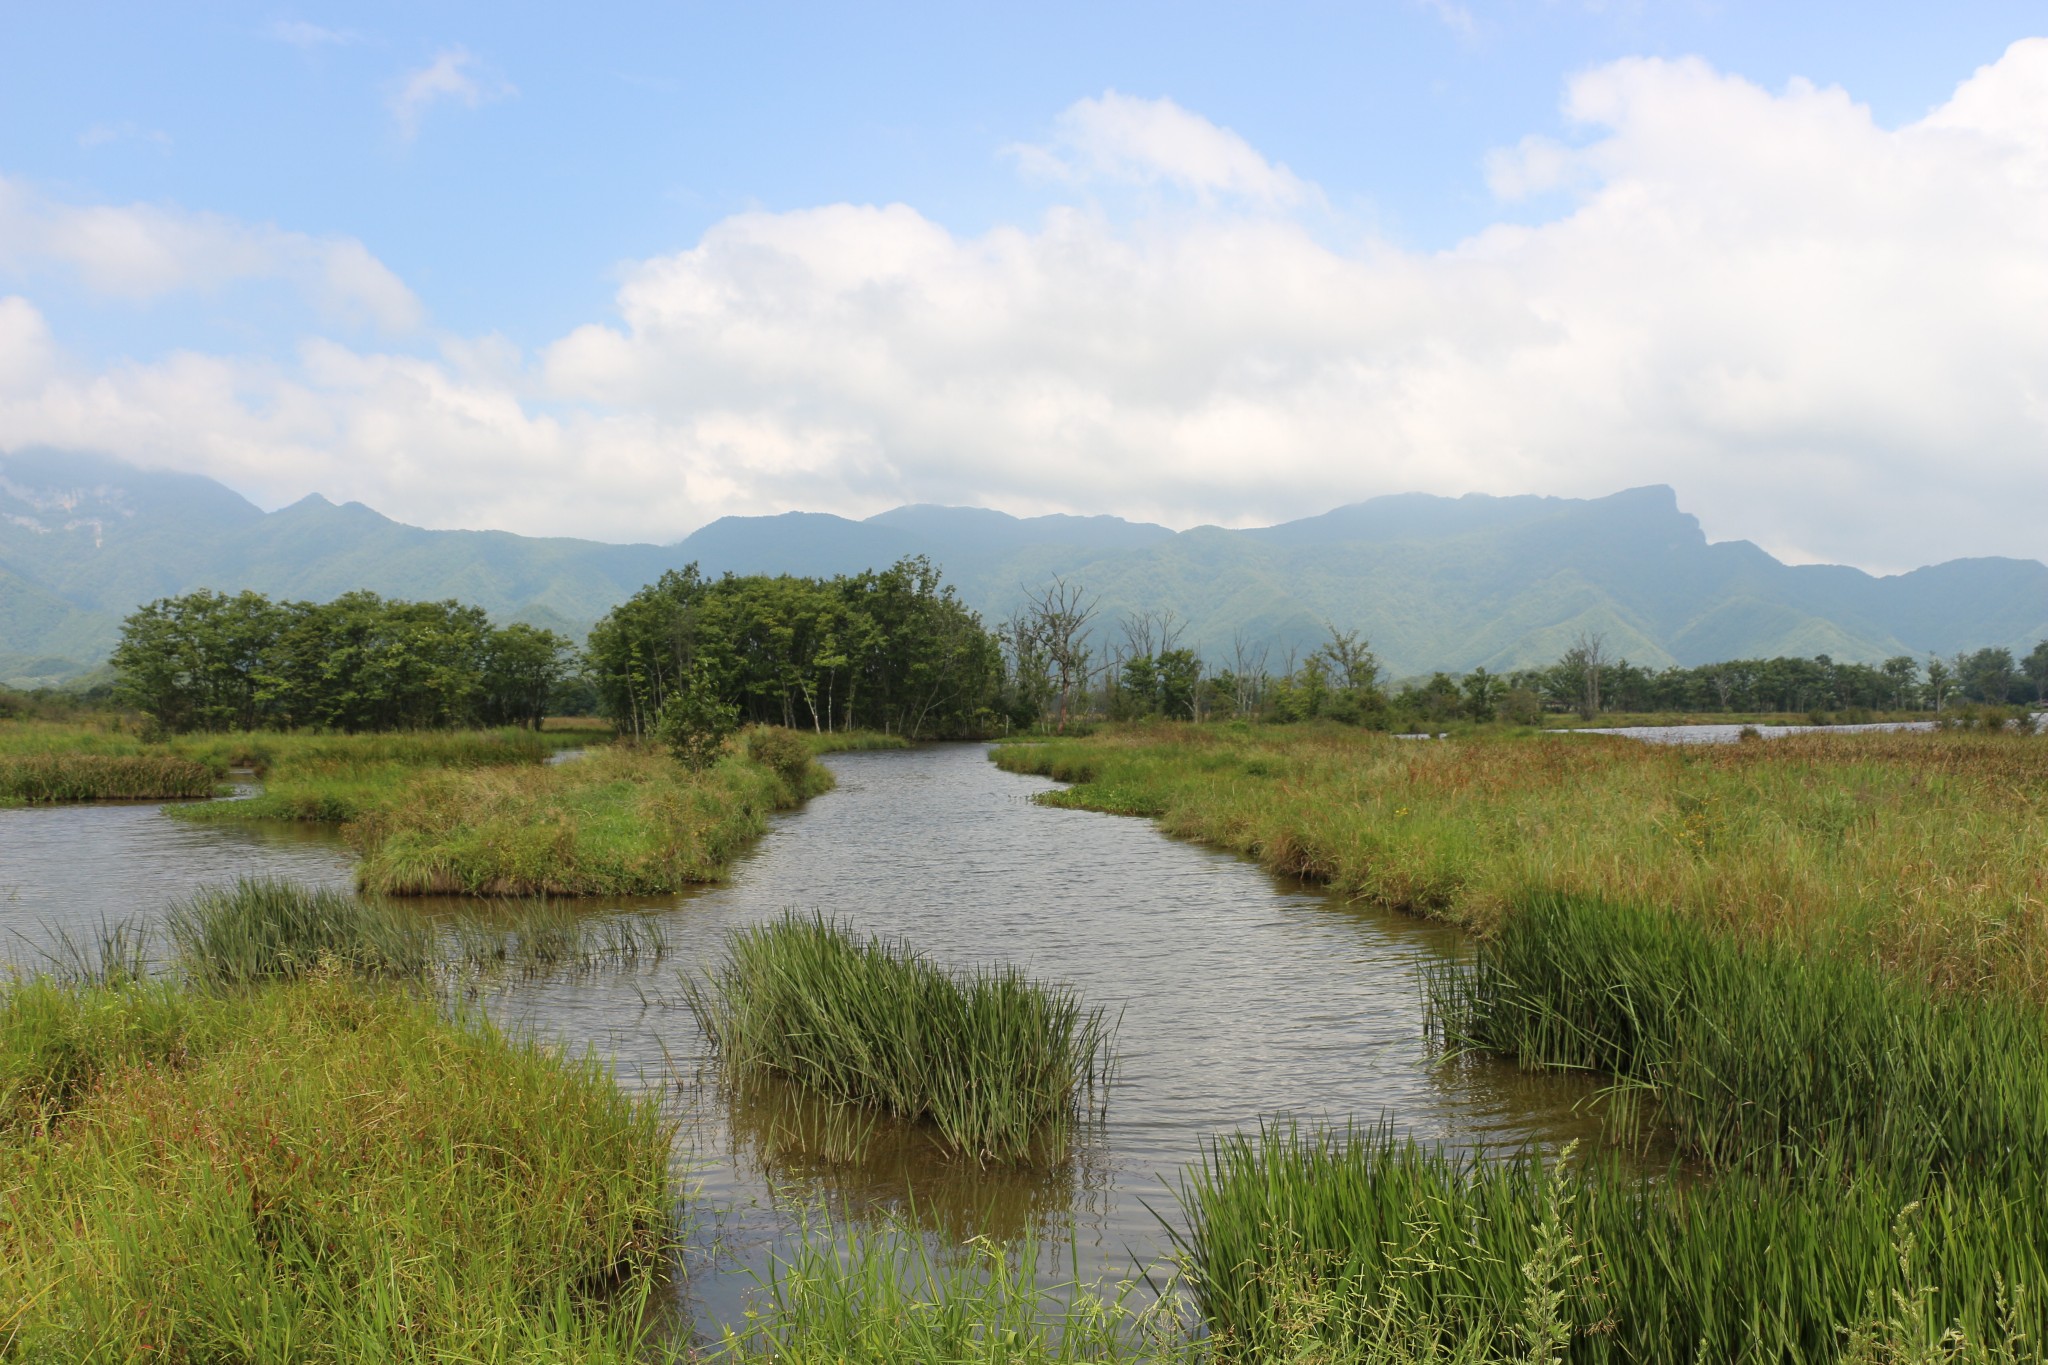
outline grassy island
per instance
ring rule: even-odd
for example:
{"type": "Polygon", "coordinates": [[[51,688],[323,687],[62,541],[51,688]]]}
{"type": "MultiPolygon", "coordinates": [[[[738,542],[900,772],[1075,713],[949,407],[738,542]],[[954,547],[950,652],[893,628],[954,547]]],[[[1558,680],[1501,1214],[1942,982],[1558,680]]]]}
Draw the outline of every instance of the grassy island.
{"type": "Polygon", "coordinates": [[[437,1006],[417,972],[345,898],[304,894],[275,927],[287,888],[255,886],[217,894],[186,907],[178,976],[156,981],[113,970],[96,980],[19,979],[0,992],[0,1357],[31,1361],[636,1361],[643,1355],[674,1232],[668,1130],[655,1104],[623,1093],[596,1061],[569,1061],[437,1006]]]}

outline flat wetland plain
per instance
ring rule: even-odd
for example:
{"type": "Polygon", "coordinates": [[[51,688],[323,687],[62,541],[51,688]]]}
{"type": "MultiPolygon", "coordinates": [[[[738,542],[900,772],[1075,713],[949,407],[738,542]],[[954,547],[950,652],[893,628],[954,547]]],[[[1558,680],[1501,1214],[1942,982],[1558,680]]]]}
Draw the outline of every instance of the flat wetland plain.
{"type": "MultiPolygon", "coordinates": [[[[1684,749],[1597,735],[1471,735],[1425,745],[1341,728],[1221,725],[1132,727],[997,747],[999,767],[1072,786],[1018,785],[1074,822],[1124,814],[1329,891],[1261,902],[1235,863],[1159,842],[1139,825],[1017,824],[1039,866],[976,853],[1006,825],[974,813],[973,750],[850,757],[840,774],[905,784],[778,817],[831,783],[768,740],[693,774],[652,753],[603,749],[551,766],[552,736],[228,737],[149,747],[127,736],[0,731],[0,763],[67,754],[263,769],[263,797],[175,808],[186,820],[320,821],[347,832],[360,885],[386,891],[597,893],[606,907],[739,873],[735,887],[625,912],[659,918],[679,961],[709,963],[797,904],[954,964],[1011,968],[1015,999],[1124,1011],[1102,1133],[1062,1107],[1073,1151],[1035,1166],[913,1142],[917,1098],[876,1100],[856,1060],[871,1047],[914,1062],[995,1034],[973,1019],[926,1033],[892,999],[942,991],[930,972],[884,970],[842,991],[829,1097],[720,1084],[716,1048],[672,1059],[646,1022],[686,1012],[672,967],[425,992],[326,948],[279,982],[34,981],[10,988],[4,1083],[18,1133],[16,1190],[143,1181],[156,1224],[94,1213],[74,1293],[49,1277],[51,1222],[15,1216],[0,1237],[0,1354],[110,1360],[237,1358],[225,1284],[269,1283],[255,1343],[302,1331],[306,1358],[607,1359],[692,1349],[801,1360],[1878,1361],[2038,1359],[2048,1335],[2048,1030],[2048,739],[2016,733],[1816,734],[1684,749]],[[272,1150],[312,1152],[329,1128],[299,1080],[356,1068],[414,1102],[447,1088],[451,1143],[511,1152],[607,1191],[636,1191],[552,1258],[507,1242],[521,1291],[493,1297],[462,1249],[497,1245],[368,1160],[360,1184],[398,1199],[383,1226],[417,1234],[421,1328],[379,1306],[377,1238],[336,1222],[339,1195],[272,1150]],[[462,1093],[500,1075],[600,1109],[614,1085],[570,1056],[505,1040],[464,999],[548,1036],[566,1026],[615,1056],[618,1081],[694,1061],[729,1148],[683,1203],[667,1272],[650,1259],[646,1210],[683,1188],[654,1184],[634,1124],[693,1122],[621,1097],[611,1155],[462,1093]],[[795,1182],[775,1237],[737,1254],[765,1283],[748,1316],[695,1246],[746,1166],[795,1182]],[[1114,1268],[1142,1182],[1172,1228],[1152,1284],[1116,1286],[1114,1268]],[[425,1073],[321,1054],[345,1029],[293,1034],[281,1021],[363,1018],[365,1058],[388,1036],[443,1060],[425,1073]],[[662,1273],[681,1275],[700,1314],[695,1345],[614,1310],[648,1298],[662,1273]],[[167,1255],[179,1266],[183,1318],[130,1307],[167,1255]],[[178,1220],[247,1238],[188,1258],[168,1229],[178,1220]],[[1213,948],[1207,977],[1148,977],[1213,948]],[[574,1267],[579,1245],[613,1265],[612,1281],[574,1267]],[[278,1080],[220,1090],[226,1065],[278,1080]],[[943,784],[911,809],[920,776],[943,784]]],[[[831,995],[861,953],[812,947],[751,965],[789,995],[761,1015],[770,1034],[831,995]]],[[[894,1068],[972,1094],[972,1061],[894,1068]]],[[[398,901],[377,912],[433,925],[465,911],[398,901]]],[[[749,1054],[816,1064],[757,1033],[749,1054]]],[[[732,1005],[772,997],[734,974],[732,1005]]]]}

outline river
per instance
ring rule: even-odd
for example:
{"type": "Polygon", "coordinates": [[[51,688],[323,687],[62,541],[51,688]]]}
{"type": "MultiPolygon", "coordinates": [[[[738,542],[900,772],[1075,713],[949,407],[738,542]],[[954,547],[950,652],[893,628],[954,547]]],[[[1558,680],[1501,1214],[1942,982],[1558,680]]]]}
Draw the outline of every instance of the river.
{"type": "MultiPolygon", "coordinates": [[[[676,952],[662,965],[497,984],[484,994],[494,1016],[572,1050],[595,1048],[627,1084],[664,1087],[681,1119],[677,1158],[690,1177],[692,1294],[701,1312],[730,1314],[749,1277],[794,1230],[800,1208],[819,1200],[855,1223],[875,1209],[910,1214],[941,1244],[1034,1231],[1065,1268],[1117,1276],[1165,1252],[1179,1179],[1209,1136],[1284,1116],[1315,1122],[1388,1122],[1421,1138],[1463,1146],[1554,1145],[1595,1131],[1584,1082],[1483,1063],[1438,1067],[1425,1039],[1418,969],[1461,950],[1456,930],[1349,904],[1227,854],[1167,838],[1141,820],[1040,806],[1030,798],[1056,784],[996,770],[978,744],[833,755],[837,790],[777,819],[724,885],[657,901],[589,904],[589,913],[657,917],[676,952]],[[942,1157],[918,1131],[860,1126],[780,1094],[734,1098],[717,1086],[677,982],[716,957],[726,931],[797,909],[845,917],[862,930],[899,937],[948,966],[1004,961],[1068,984],[1120,1017],[1117,1072],[1102,1119],[1084,1131],[1069,1164],[1024,1175],[942,1157]]],[[[152,918],[193,887],[255,873],[346,883],[353,858],[332,836],[181,824],[150,806],[69,806],[0,811],[0,919],[23,947],[124,917],[152,918]]]]}

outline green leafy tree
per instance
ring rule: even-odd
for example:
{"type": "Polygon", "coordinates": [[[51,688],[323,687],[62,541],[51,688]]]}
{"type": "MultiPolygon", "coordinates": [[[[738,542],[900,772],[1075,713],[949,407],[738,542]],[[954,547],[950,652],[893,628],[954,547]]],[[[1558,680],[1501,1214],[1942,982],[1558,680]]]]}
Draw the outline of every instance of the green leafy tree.
{"type": "Polygon", "coordinates": [[[2037,643],[2021,663],[2022,672],[2033,685],[2038,705],[2048,706],[2048,639],[2037,643]]]}
{"type": "Polygon", "coordinates": [[[1481,666],[1464,677],[1461,685],[1464,713],[1472,719],[1483,723],[1495,720],[1502,699],[1508,690],[1504,681],[1481,666]]]}
{"type": "Polygon", "coordinates": [[[554,632],[519,623],[490,631],[483,642],[480,711],[485,723],[540,728],[553,697],[567,675],[574,653],[569,641],[554,632]]]}
{"type": "Polygon", "coordinates": [[[740,728],[741,707],[722,698],[708,668],[700,666],[672,684],[656,716],[653,730],[660,743],[678,760],[693,771],[701,771],[716,762],[724,750],[727,739],[740,728]]]}
{"type": "Polygon", "coordinates": [[[275,683],[269,669],[286,616],[266,598],[250,591],[231,596],[206,589],[176,597],[161,599],[129,615],[111,660],[120,677],[116,699],[145,713],[156,727],[173,732],[256,728],[272,718],[275,683]]]}

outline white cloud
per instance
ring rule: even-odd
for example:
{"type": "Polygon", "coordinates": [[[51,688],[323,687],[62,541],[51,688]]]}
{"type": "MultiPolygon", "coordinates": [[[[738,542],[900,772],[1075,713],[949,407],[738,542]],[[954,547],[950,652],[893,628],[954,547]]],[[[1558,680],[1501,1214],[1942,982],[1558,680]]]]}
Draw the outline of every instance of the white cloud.
{"type": "Polygon", "coordinates": [[[428,65],[405,74],[389,104],[401,136],[409,141],[416,137],[422,116],[435,104],[450,99],[474,110],[485,103],[517,94],[513,85],[487,72],[465,48],[458,46],[440,51],[428,65]]]}
{"type": "Polygon", "coordinates": [[[167,151],[173,143],[170,135],[162,130],[146,128],[129,121],[96,124],[79,134],[78,141],[81,148],[90,149],[126,141],[136,141],[149,144],[162,151],[167,151]]]}
{"type": "Polygon", "coordinates": [[[277,20],[269,27],[269,34],[273,39],[304,49],[314,49],[327,46],[349,46],[361,41],[360,36],[353,31],[333,28],[305,21],[277,20]]]}
{"type": "Polygon", "coordinates": [[[156,205],[76,205],[54,200],[19,182],[0,178],[0,274],[27,275],[52,264],[68,269],[97,294],[139,302],[186,290],[211,290],[241,279],[280,279],[297,286],[330,321],[368,321],[391,332],[417,327],[423,312],[413,293],[355,238],[324,238],[156,205]]]}
{"type": "MultiPolygon", "coordinates": [[[[1086,103],[1050,155],[1073,176],[1113,175],[1183,188],[1208,205],[1124,221],[1091,207],[1056,207],[1037,222],[961,236],[907,206],[838,205],[729,217],[686,250],[638,263],[619,287],[616,318],[578,328],[530,357],[495,339],[446,345],[436,359],[366,354],[321,341],[287,364],[182,354],[93,375],[52,366],[0,399],[0,445],[37,441],[98,447],[204,470],[278,501],[314,487],[423,523],[667,540],[719,514],[810,507],[859,514],[911,499],[1252,525],[1400,489],[1593,494],[1668,481],[1718,535],[1748,534],[1781,551],[1892,568],[1970,553],[2048,553],[2048,163],[2048,41],[2031,40],[1975,74],[1923,122],[1886,129],[1844,91],[1796,84],[1774,93],[1692,61],[1623,61],[1583,74],[1566,91],[1574,142],[1523,143],[1492,160],[1501,189],[1572,194],[1546,222],[1495,226],[1444,252],[1412,253],[1374,239],[1338,246],[1277,207],[1311,202],[1283,167],[1177,106],[1112,97],[1086,103]]],[[[51,355],[34,310],[0,314],[0,346],[51,355]]]]}
{"type": "Polygon", "coordinates": [[[30,391],[45,379],[53,367],[54,348],[45,318],[27,299],[17,295],[0,295],[0,393],[30,391]]]}
{"type": "Polygon", "coordinates": [[[1287,168],[1270,162],[1239,135],[1181,107],[1168,98],[1144,99],[1109,90],[1099,98],[1081,99],[1057,117],[1052,143],[1011,147],[1011,152],[1029,173],[1067,183],[1099,180],[1149,186],[1163,183],[1191,193],[1205,202],[1227,197],[1270,207],[1292,207],[1319,198],[1318,191],[1287,168]]]}
{"type": "Polygon", "coordinates": [[[1477,25],[1473,16],[1467,8],[1450,0],[1417,0],[1421,7],[1436,17],[1439,21],[1462,37],[1471,38],[1477,34],[1477,25]]]}

